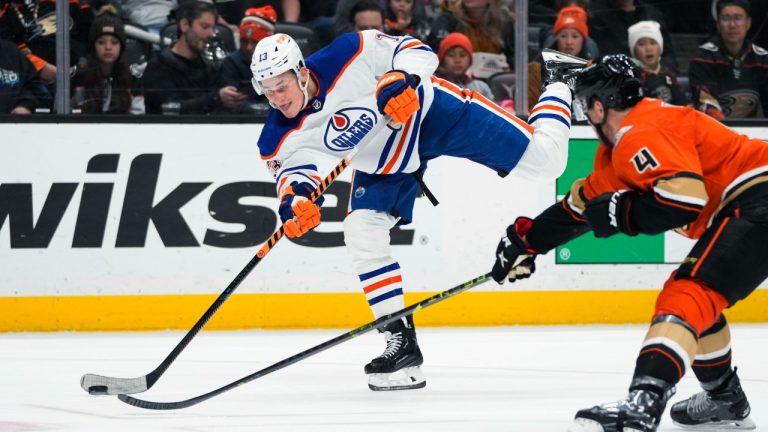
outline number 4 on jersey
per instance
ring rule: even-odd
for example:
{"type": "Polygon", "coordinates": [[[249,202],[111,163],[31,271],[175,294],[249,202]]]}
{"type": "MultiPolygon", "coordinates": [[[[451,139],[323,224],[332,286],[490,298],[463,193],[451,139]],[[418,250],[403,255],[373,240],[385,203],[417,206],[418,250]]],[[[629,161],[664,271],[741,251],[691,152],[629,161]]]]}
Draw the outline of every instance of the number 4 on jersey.
{"type": "Polygon", "coordinates": [[[643,147],[633,156],[632,161],[638,173],[642,173],[650,167],[652,170],[657,168],[661,165],[659,163],[653,155],[647,148],[648,147],[643,147]]]}

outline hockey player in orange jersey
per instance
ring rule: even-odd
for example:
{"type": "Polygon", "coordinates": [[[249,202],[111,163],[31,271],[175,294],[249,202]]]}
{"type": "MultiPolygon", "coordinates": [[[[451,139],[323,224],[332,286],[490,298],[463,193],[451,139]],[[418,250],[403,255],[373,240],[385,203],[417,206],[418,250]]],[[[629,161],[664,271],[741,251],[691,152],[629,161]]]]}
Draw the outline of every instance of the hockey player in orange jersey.
{"type": "Polygon", "coordinates": [[[654,315],[636,362],[635,370],[626,399],[578,411],[571,431],[619,432],[623,431],[654,432],[658,428],[661,416],[689,364],[705,391],[672,405],[671,418],[679,426],[737,429],[754,429],[749,404],[731,362],[730,333],[722,311],[748,296],[768,275],[768,153],[768,144],[737,133],[713,119],[690,108],[672,106],[655,99],[644,98],[635,68],[626,55],[610,55],[584,69],[577,81],[573,115],[590,121],[600,140],[593,171],[586,179],[577,180],[565,198],[533,219],[520,217],[509,227],[497,248],[493,276],[498,283],[528,277],[533,273],[535,257],[591,230],[596,237],[661,233],[672,229],[697,241],[681,265],[670,275],[657,299],[654,315]]]}

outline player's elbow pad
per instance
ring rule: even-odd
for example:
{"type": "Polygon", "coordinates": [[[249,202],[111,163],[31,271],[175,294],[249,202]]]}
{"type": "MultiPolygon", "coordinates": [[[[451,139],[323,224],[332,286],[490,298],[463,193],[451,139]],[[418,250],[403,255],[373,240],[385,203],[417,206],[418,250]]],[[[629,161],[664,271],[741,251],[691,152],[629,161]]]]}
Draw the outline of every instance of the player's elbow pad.
{"type": "Polygon", "coordinates": [[[704,205],[694,205],[690,204],[685,206],[666,202],[655,193],[652,192],[636,196],[632,201],[631,207],[629,211],[629,217],[631,228],[635,233],[650,234],[658,234],[673,229],[683,227],[696,220],[703,209],[704,205]]]}

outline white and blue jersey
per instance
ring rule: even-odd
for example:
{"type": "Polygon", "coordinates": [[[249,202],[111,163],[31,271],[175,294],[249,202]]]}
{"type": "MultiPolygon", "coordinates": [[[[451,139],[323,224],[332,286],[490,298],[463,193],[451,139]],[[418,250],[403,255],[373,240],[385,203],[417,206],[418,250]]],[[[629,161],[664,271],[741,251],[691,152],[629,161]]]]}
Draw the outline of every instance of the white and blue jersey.
{"type": "MultiPolygon", "coordinates": [[[[261,158],[274,162],[269,164],[278,181],[278,196],[282,196],[285,187],[294,181],[304,181],[308,178],[317,179],[316,165],[319,151],[339,160],[355,147],[381,117],[376,106],[375,90],[379,76],[393,69],[402,69],[418,76],[427,83],[437,66],[437,58],[428,46],[411,37],[393,37],[372,30],[358,33],[349,33],[337,38],[332,44],[306,58],[306,64],[319,88],[308,106],[294,118],[289,119],[277,110],[272,110],[258,142],[261,158]]],[[[430,86],[419,86],[421,109],[411,122],[398,130],[388,129],[359,152],[353,162],[353,167],[364,172],[380,174],[415,171],[419,166],[418,142],[420,121],[415,120],[431,106],[432,90],[430,86]]]]}
{"type": "Polygon", "coordinates": [[[478,94],[432,76],[438,65],[438,58],[427,45],[411,37],[394,37],[372,30],[357,33],[347,33],[306,59],[306,65],[319,88],[307,105],[296,117],[289,119],[276,109],[271,111],[258,142],[260,153],[275,177],[278,197],[282,196],[292,182],[310,182],[317,187],[321,179],[317,169],[318,159],[324,154],[340,159],[355,147],[382,117],[377,108],[375,90],[380,75],[397,68],[421,78],[416,90],[420,100],[420,108],[407,123],[396,129],[389,126],[360,150],[352,163],[355,170],[351,209],[369,209],[387,212],[400,218],[403,224],[411,221],[413,204],[418,188],[412,173],[425,170],[427,160],[443,155],[465,158],[487,166],[503,175],[513,171],[527,178],[549,180],[556,178],[565,167],[570,120],[571,93],[564,84],[549,85],[532,111],[528,124],[478,94]]]}

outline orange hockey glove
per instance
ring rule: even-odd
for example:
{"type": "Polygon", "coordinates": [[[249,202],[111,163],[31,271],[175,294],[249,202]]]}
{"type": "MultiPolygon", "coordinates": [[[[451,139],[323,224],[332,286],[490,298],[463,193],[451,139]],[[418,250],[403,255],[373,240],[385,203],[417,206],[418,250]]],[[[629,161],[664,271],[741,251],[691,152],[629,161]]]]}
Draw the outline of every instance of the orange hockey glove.
{"type": "Polygon", "coordinates": [[[299,237],[319,225],[321,217],[319,207],[309,200],[299,198],[293,205],[292,210],[295,216],[284,223],[285,231],[286,235],[292,238],[299,237]]]}
{"type": "Polygon", "coordinates": [[[380,113],[386,114],[394,121],[398,123],[406,123],[411,117],[420,107],[420,103],[415,89],[417,84],[412,76],[407,72],[400,70],[392,70],[381,77],[378,82],[376,90],[377,105],[380,113]]]}
{"type": "Polygon", "coordinates": [[[300,183],[294,182],[288,189],[281,200],[279,211],[280,217],[284,224],[284,230],[286,235],[291,238],[299,237],[319,225],[321,218],[319,206],[322,205],[323,197],[317,198],[316,203],[309,200],[314,189],[312,185],[306,182],[300,183]]]}

